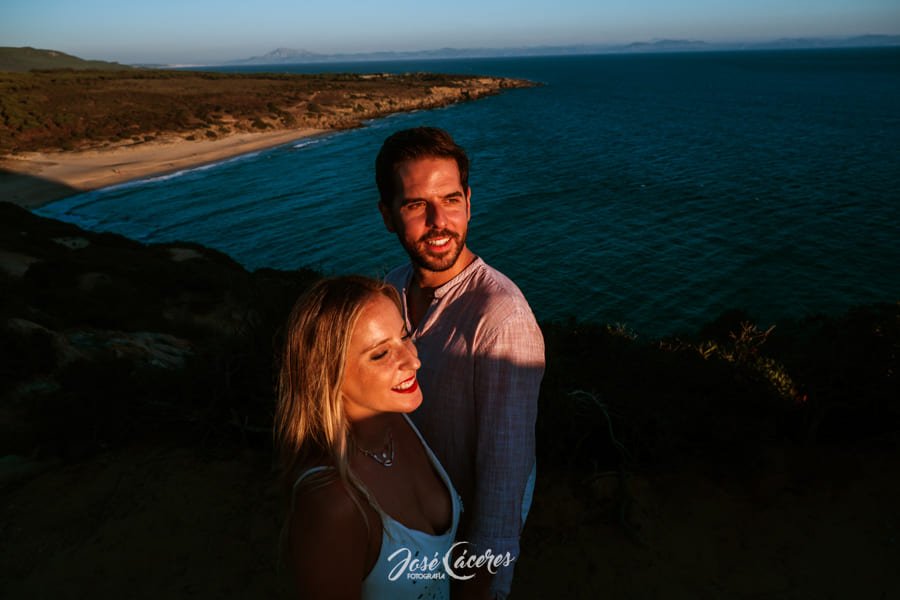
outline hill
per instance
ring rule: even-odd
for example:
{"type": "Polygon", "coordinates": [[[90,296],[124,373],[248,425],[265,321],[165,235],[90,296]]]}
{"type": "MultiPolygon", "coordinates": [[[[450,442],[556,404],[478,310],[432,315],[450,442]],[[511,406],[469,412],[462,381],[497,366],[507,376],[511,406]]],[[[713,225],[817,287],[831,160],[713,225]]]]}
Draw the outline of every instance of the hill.
{"type": "Polygon", "coordinates": [[[700,40],[670,39],[640,41],[624,44],[591,43],[585,44],[531,46],[456,48],[448,47],[423,50],[324,54],[302,49],[278,48],[264,55],[226,61],[220,65],[285,65],[380,61],[435,60],[498,57],[555,56],[606,54],[731,51],[744,50],[785,50],[839,48],[872,48],[900,46],[900,35],[870,35],[849,37],[811,38],[796,38],[745,42],[731,41],[708,42],[700,40]]]}
{"type": "Polygon", "coordinates": [[[132,69],[132,67],[113,62],[93,60],[85,60],[59,51],[44,49],[38,49],[30,47],[0,47],[0,71],[11,72],[27,72],[33,70],[60,69],[89,70],[101,70],[132,69]]]}

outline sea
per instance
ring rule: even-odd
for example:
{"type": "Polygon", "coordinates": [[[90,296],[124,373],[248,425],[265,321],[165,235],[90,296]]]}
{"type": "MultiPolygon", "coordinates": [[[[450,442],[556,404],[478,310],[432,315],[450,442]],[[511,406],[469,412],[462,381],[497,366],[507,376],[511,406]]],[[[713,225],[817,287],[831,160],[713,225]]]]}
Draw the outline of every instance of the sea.
{"type": "Polygon", "coordinates": [[[690,333],[729,309],[744,309],[760,327],[818,314],[838,314],[858,304],[900,301],[900,48],[492,58],[252,67],[234,71],[325,72],[432,72],[522,77],[542,85],[441,109],[394,115],[353,130],[335,132],[213,164],[76,195],[42,207],[35,212],[95,230],[116,232],[144,242],[194,241],[225,252],[250,269],[312,267],[328,274],[361,273],[377,277],[407,260],[395,238],[385,230],[378,212],[373,163],[383,139],[398,129],[429,124],[447,129],[471,156],[472,213],[468,246],[519,284],[540,321],[590,321],[627,328],[643,339],[690,333]]]}

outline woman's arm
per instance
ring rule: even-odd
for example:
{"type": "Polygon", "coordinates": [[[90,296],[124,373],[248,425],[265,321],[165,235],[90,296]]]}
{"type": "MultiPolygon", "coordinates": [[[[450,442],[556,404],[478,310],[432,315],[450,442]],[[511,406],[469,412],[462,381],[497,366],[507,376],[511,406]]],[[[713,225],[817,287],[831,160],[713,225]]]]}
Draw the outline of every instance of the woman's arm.
{"type": "Polygon", "coordinates": [[[369,526],[368,531],[362,513],[339,482],[335,481],[323,488],[300,492],[295,499],[289,530],[289,559],[300,598],[311,599],[358,600],[361,595],[362,583],[374,564],[380,551],[381,525],[374,510],[368,516],[369,526]]]}

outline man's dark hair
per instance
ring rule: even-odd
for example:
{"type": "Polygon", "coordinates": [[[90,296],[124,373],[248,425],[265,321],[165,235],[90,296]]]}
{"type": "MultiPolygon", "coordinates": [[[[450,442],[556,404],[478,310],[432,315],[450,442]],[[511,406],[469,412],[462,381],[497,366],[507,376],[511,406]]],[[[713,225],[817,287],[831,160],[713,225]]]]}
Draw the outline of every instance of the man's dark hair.
{"type": "Polygon", "coordinates": [[[461,183],[464,191],[468,189],[469,160],[464,149],[455,143],[450,134],[442,129],[433,127],[417,127],[396,132],[385,140],[375,161],[376,182],[380,195],[381,202],[390,207],[395,193],[395,169],[400,163],[411,160],[426,158],[449,158],[456,161],[459,171],[461,183]]]}

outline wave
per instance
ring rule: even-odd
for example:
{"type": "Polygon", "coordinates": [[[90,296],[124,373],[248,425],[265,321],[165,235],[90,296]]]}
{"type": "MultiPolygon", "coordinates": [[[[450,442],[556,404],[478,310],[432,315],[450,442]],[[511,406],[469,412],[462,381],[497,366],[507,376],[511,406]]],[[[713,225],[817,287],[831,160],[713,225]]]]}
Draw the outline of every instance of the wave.
{"type": "Polygon", "coordinates": [[[130,180],[120,183],[108,186],[89,192],[89,194],[104,194],[110,192],[116,192],[124,190],[128,190],[150,184],[170,181],[184,176],[207,171],[231,164],[248,160],[252,160],[260,155],[262,151],[256,151],[201,165],[154,176],[130,180]]]}
{"type": "Polygon", "coordinates": [[[302,149],[311,146],[315,145],[321,142],[323,140],[320,138],[313,138],[311,139],[303,140],[303,141],[292,146],[293,149],[302,149]]]}

